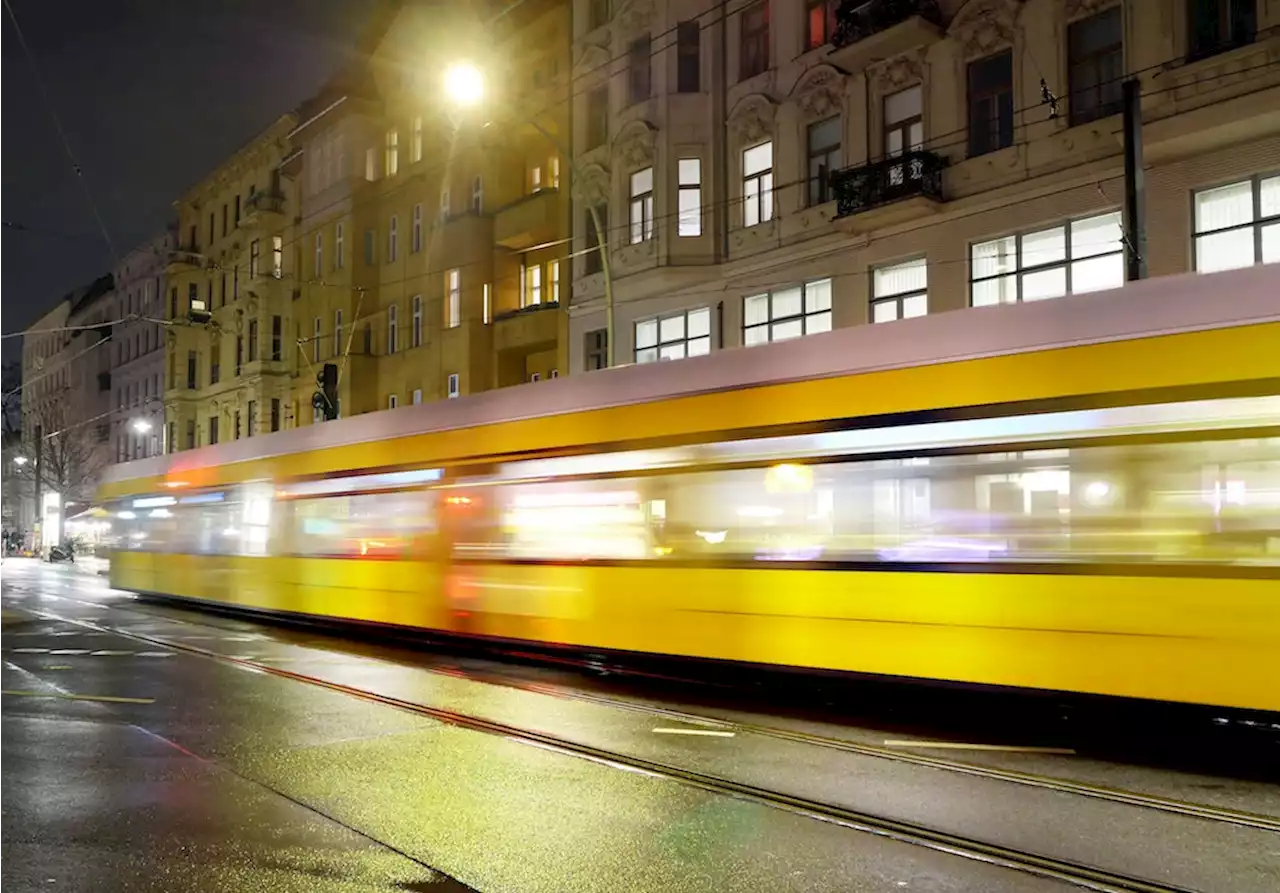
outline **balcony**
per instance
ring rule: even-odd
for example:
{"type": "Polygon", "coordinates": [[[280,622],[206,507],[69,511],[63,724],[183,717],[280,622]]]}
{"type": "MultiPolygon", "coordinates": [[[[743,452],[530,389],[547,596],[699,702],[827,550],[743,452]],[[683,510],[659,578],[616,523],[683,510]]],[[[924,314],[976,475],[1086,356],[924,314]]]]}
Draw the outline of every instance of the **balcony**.
{"type": "Polygon", "coordinates": [[[241,216],[239,226],[246,230],[273,228],[283,223],[285,198],[281,192],[269,190],[260,190],[254,192],[247,200],[241,216]]]}
{"type": "Polygon", "coordinates": [[[940,39],[943,35],[942,16],[936,0],[844,0],[838,8],[832,42],[834,47],[829,58],[832,63],[848,70],[859,70],[874,61],[889,58],[940,39]]]}
{"type": "Polygon", "coordinates": [[[207,266],[207,260],[205,256],[192,248],[177,248],[169,251],[166,261],[166,272],[172,274],[203,269],[207,266]]]}
{"type": "Polygon", "coordinates": [[[526,250],[533,246],[554,240],[561,235],[562,210],[560,190],[547,188],[509,204],[496,213],[494,224],[494,243],[513,250],[526,250]]]}
{"type": "Polygon", "coordinates": [[[836,223],[846,230],[862,232],[919,218],[938,211],[943,201],[942,178],[945,159],[931,152],[919,149],[868,164],[836,171],[831,176],[831,185],[837,201],[836,223]]]}
{"type": "Polygon", "coordinates": [[[494,348],[496,352],[513,351],[528,353],[554,348],[560,336],[561,315],[559,303],[543,303],[499,314],[494,319],[494,348]]]}

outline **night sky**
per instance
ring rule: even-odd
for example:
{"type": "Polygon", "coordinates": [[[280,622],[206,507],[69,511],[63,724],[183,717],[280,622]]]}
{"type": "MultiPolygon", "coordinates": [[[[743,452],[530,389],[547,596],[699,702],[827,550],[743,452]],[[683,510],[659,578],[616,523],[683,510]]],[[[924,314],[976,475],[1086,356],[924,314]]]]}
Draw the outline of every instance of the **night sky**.
{"type": "MultiPolygon", "coordinates": [[[[121,256],[162,229],[172,214],[172,202],[263,128],[310,96],[349,55],[381,0],[7,0],[13,9],[117,253],[121,256]]],[[[8,12],[3,20],[3,332],[24,329],[65,293],[112,269],[114,262],[60,141],[8,12]]],[[[4,360],[20,358],[20,339],[4,339],[4,360]]]]}

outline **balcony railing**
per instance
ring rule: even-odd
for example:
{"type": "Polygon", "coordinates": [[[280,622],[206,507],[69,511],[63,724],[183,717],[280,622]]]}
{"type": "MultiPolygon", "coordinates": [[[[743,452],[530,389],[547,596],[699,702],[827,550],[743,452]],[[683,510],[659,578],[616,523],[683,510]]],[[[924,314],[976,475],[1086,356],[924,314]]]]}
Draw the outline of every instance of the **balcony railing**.
{"type": "Polygon", "coordinates": [[[922,150],[914,150],[860,166],[836,171],[831,174],[831,184],[837,200],[837,217],[847,217],[883,205],[919,196],[942,202],[942,176],[945,160],[934,153],[922,150]]]}
{"type": "Polygon", "coordinates": [[[832,40],[834,47],[839,48],[847,46],[886,30],[914,16],[918,16],[936,25],[941,25],[942,17],[936,0],[844,0],[837,9],[835,29],[832,40]]]}
{"type": "Polygon", "coordinates": [[[246,207],[249,212],[283,213],[285,198],[282,193],[268,190],[260,190],[254,192],[247,200],[246,207]]]}

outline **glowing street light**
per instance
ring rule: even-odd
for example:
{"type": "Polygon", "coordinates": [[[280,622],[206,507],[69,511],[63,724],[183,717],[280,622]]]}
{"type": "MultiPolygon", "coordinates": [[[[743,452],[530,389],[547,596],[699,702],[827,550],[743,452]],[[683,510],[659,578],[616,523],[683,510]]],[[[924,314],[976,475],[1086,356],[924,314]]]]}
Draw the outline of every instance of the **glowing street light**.
{"type": "Polygon", "coordinates": [[[480,103],[484,96],[484,77],[477,67],[467,62],[459,62],[451,66],[445,71],[444,80],[445,93],[449,100],[458,106],[471,107],[480,103]]]}
{"type": "Polygon", "coordinates": [[[24,466],[28,463],[29,459],[24,456],[17,456],[12,460],[15,465],[20,466],[24,466]]]}
{"type": "Polygon", "coordinates": [[[131,429],[140,434],[146,434],[152,430],[152,426],[151,422],[143,418],[137,418],[131,424],[131,429]]]}

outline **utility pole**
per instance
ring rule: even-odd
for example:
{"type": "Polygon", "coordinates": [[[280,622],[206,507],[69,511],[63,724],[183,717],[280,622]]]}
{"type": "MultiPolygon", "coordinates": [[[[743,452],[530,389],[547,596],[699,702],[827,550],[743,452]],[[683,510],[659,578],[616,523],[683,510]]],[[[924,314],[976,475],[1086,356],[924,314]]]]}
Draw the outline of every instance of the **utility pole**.
{"type": "Polygon", "coordinates": [[[1125,205],[1126,281],[1133,281],[1147,278],[1145,211],[1145,176],[1143,166],[1142,124],[1140,82],[1139,78],[1130,78],[1123,83],[1124,170],[1125,174],[1125,205]]]}
{"type": "Polygon", "coordinates": [[[39,531],[39,540],[32,544],[38,548],[42,548],[44,536],[43,523],[42,490],[42,463],[43,441],[43,427],[40,423],[35,428],[34,463],[34,474],[35,510],[34,525],[39,531]]]}

